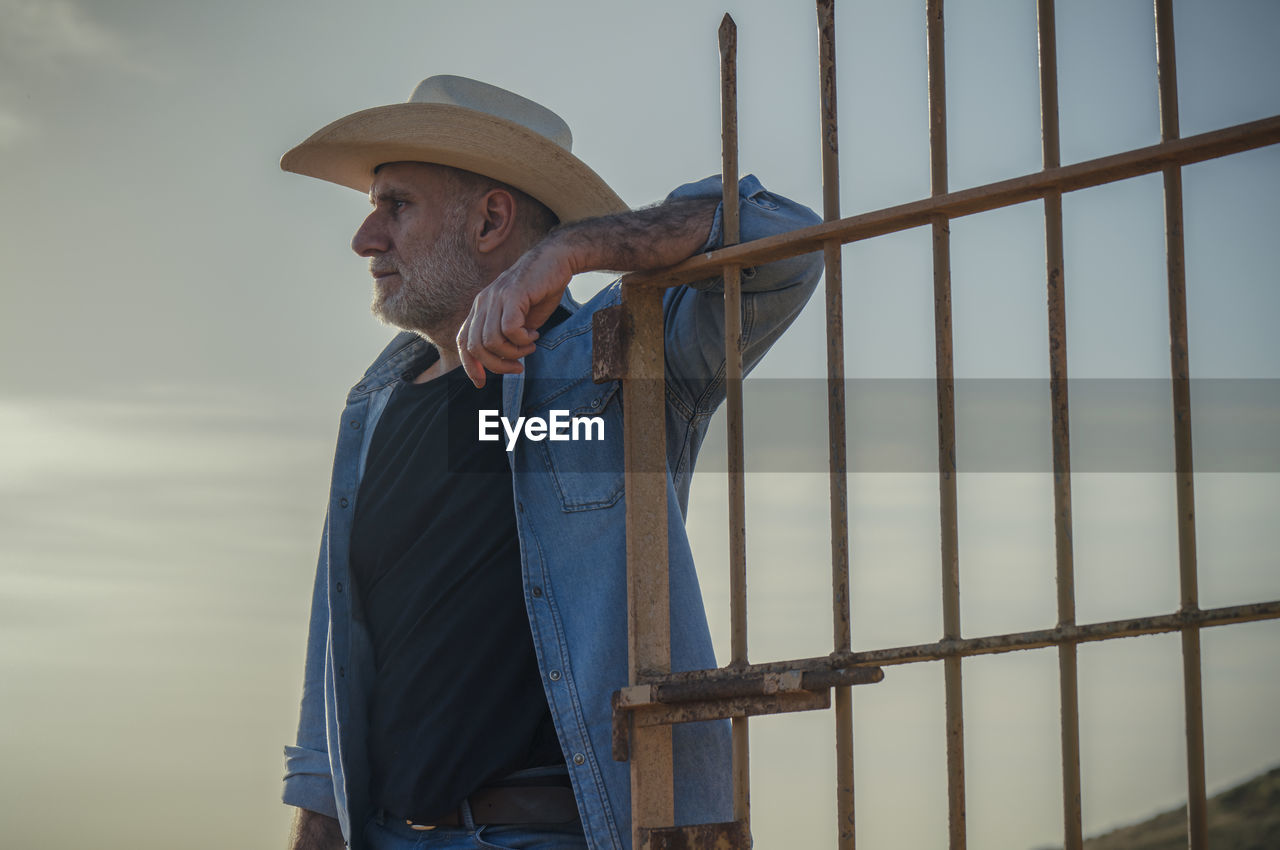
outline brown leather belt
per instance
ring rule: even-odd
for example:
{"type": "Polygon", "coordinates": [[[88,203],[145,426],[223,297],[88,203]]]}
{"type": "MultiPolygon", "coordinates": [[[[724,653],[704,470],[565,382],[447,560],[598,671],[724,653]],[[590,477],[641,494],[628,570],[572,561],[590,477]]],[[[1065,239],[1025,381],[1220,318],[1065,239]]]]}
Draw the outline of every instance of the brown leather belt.
{"type": "MultiPolygon", "coordinates": [[[[579,817],[575,798],[572,789],[560,786],[529,786],[525,787],[483,787],[466,799],[475,825],[546,824],[563,824],[575,822],[579,817]]],[[[465,823],[460,809],[430,822],[421,822],[405,819],[406,825],[415,830],[429,830],[439,827],[462,827],[465,823]]]]}

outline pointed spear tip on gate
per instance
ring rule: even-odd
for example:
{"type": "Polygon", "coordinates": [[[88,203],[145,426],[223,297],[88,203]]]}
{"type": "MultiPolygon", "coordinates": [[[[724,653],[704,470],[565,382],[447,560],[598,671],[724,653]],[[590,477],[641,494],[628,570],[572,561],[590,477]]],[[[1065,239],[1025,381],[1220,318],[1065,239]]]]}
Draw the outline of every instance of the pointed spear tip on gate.
{"type": "Polygon", "coordinates": [[[736,35],[736,24],[730,14],[726,12],[723,17],[719,29],[719,38],[722,45],[730,38],[736,35]]]}

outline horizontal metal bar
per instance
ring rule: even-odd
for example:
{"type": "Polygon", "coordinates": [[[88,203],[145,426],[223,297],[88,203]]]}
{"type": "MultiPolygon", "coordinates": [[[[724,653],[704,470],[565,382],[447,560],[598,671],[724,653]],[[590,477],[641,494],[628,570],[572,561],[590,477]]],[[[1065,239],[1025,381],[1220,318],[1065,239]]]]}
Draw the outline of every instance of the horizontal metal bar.
{"type": "Polygon", "coordinates": [[[762,695],[722,697],[717,699],[683,701],[669,704],[644,702],[645,696],[637,696],[636,692],[644,690],[644,686],[633,687],[614,692],[612,696],[612,757],[616,762],[630,761],[635,736],[647,730],[681,723],[828,709],[831,704],[831,689],[785,691],[762,695]]]}
{"type": "Polygon", "coordinates": [[[939,641],[935,643],[847,653],[834,653],[830,656],[753,664],[746,668],[723,668],[668,673],[651,679],[655,683],[706,681],[739,677],[745,674],[801,670],[806,672],[872,665],[889,665],[938,660],[949,657],[983,655],[1069,644],[1178,631],[1187,627],[1207,627],[1280,618],[1280,600],[1081,625],[1066,625],[1050,629],[975,638],[939,641]]]}
{"type": "Polygon", "coordinates": [[[791,670],[741,673],[739,668],[728,668],[730,675],[717,678],[635,685],[615,691],[612,697],[613,725],[613,758],[625,762],[630,756],[631,729],[707,720],[827,709],[831,704],[831,689],[880,682],[885,675],[879,667],[835,668],[808,670],[791,670]]]}
{"type": "Polygon", "coordinates": [[[883,679],[883,671],[875,666],[804,671],[800,670],[757,672],[708,680],[687,680],[629,687],[620,691],[619,706],[623,708],[654,704],[672,704],[696,700],[710,700],[760,696],[804,690],[818,690],[836,687],[877,683],[883,679]]]}
{"type": "Polygon", "coordinates": [[[645,706],[630,709],[620,706],[618,710],[631,713],[635,728],[663,726],[681,723],[828,709],[831,704],[830,689],[816,691],[799,691],[773,694],[766,696],[748,696],[645,706]]]}
{"type": "Polygon", "coordinates": [[[955,218],[1041,198],[1049,190],[1068,192],[1158,171],[1170,165],[1184,165],[1280,143],[1280,115],[1067,166],[1060,167],[845,218],[697,255],[669,269],[625,275],[624,282],[639,286],[668,287],[716,276],[724,265],[752,266],[823,249],[824,242],[848,243],[928,224],[939,216],[955,218]]]}

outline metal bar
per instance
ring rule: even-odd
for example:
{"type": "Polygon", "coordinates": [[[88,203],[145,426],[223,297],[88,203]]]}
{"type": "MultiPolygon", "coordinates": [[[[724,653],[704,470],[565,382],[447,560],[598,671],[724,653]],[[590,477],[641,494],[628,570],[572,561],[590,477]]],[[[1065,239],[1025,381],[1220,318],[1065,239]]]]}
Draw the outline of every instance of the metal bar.
{"type": "Polygon", "coordinates": [[[641,844],[635,845],[636,850],[750,850],[751,838],[748,825],[741,821],[723,823],[703,824],[643,831],[641,844]]]}
{"type": "Polygon", "coordinates": [[[638,286],[668,287],[716,276],[727,263],[747,267],[821,250],[830,241],[849,243],[929,224],[938,216],[961,217],[1042,198],[1047,191],[1055,189],[1064,193],[1155,172],[1172,165],[1186,165],[1280,143],[1280,115],[1264,119],[1080,163],[1034,173],[816,225],[695,256],[668,269],[628,274],[623,280],[638,286]]]}
{"type": "MultiPolygon", "coordinates": [[[[848,540],[848,502],[842,265],[842,245],[836,241],[824,242],[827,351],[829,458],[829,483],[833,624],[834,650],[838,652],[851,650],[851,612],[848,540]]],[[[820,108],[821,112],[820,140],[822,163],[824,220],[830,222],[840,219],[840,197],[834,0],[816,0],[819,41],[820,108]]],[[[834,691],[836,752],[837,850],[854,850],[856,844],[852,702],[851,688],[838,686],[834,691]]]]}
{"type": "MultiPolygon", "coordinates": [[[[670,671],[670,614],[665,456],[663,321],[660,290],[623,285],[622,303],[626,306],[631,337],[626,348],[626,378],[623,382],[623,395],[628,601],[629,682],[633,685],[670,671]]],[[[674,825],[672,731],[670,727],[634,728],[631,733],[631,800],[633,845],[639,847],[640,829],[674,825]]]]}
{"type": "MultiPolygon", "coordinates": [[[[723,273],[724,283],[727,443],[728,460],[730,593],[731,599],[731,663],[738,666],[748,664],[747,641],[744,423],[742,389],[743,367],[742,363],[741,276],[739,266],[726,266],[723,273]]],[[[739,243],[737,108],[736,52],[737,48],[736,24],[727,12],[723,17],[718,33],[721,67],[723,226],[724,246],[739,243]]],[[[749,823],[750,764],[748,719],[744,716],[735,716],[732,721],[732,761],[734,800],[734,820],[749,823]]]]}
{"type": "MultiPolygon", "coordinates": [[[[949,220],[941,214],[931,218],[932,233],[938,441],[943,627],[943,639],[960,639],[960,620],[953,355],[950,273],[949,220]]],[[[959,655],[944,659],[944,676],[949,819],[949,845],[952,850],[963,850],[966,846],[966,824],[962,664],[959,655]]],[[[927,39],[930,133],[931,192],[935,197],[947,194],[947,158],[944,18],[942,0],[927,0],[927,39]]]]}
{"type": "Polygon", "coordinates": [[[755,672],[729,678],[697,679],[661,682],[627,688],[620,692],[619,706],[624,708],[637,705],[672,704],[687,701],[759,696],[792,691],[808,691],[875,683],[883,680],[883,671],[877,667],[843,667],[823,670],[798,670],[755,672]]]}
{"type": "MultiPolygon", "coordinates": [[[[1164,168],[1164,188],[1172,390],[1179,561],[1182,611],[1197,610],[1198,600],[1194,494],[1186,299],[1185,260],[1181,169],[1176,164],[1164,168]]],[[[1198,629],[1193,626],[1182,631],[1188,790],[1188,845],[1194,850],[1208,848],[1200,637],[1198,629]]],[[[1156,44],[1162,143],[1179,138],[1178,97],[1173,13],[1171,0],[1155,0],[1156,44]]]]}
{"type": "Polygon", "coordinates": [[[800,691],[748,697],[730,697],[645,706],[624,709],[633,719],[633,728],[731,718],[735,719],[762,715],[824,710],[831,706],[830,691],[826,689],[817,691],[800,691]]]}
{"type": "MultiPolygon", "coordinates": [[[[1062,195],[1059,190],[1049,190],[1044,199],[1053,464],[1055,545],[1058,625],[1073,626],[1076,618],[1073,549],[1067,344],[1063,244],[1062,195]]],[[[1077,651],[1074,643],[1058,644],[1064,843],[1065,850],[1080,850],[1083,846],[1077,651]]],[[[1043,151],[1043,166],[1046,170],[1060,167],[1060,141],[1056,47],[1055,0],[1038,0],[1039,64],[1043,151]]]]}
{"type": "MultiPolygon", "coordinates": [[[[702,699],[684,699],[677,701],[653,701],[650,686],[633,686],[615,692],[612,696],[612,758],[617,761],[627,761],[631,758],[630,741],[632,729],[682,723],[826,709],[830,707],[830,686],[776,691],[757,689],[756,693],[722,694],[702,699]]],[[[883,672],[878,668],[858,668],[855,676],[851,670],[811,673],[804,676],[820,678],[826,676],[832,681],[866,684],[883,679],[883,672]]],[[[801,677],[801,673],[794,673],[797,680],[801,677]]],[[[697,683],[716,685],[721,683],[697,683]]]]}
{"type": "Polygon", "coordinates": [[[741,669],[719,669],[677,672],[651,678],[653,683],[730,678],[754,673],[840,669],[850,667],[883,666],[940,660],[949,657],[986,655],[1056,646],[1065,643],[1081,643],[1172,632],[1191,627],[1204,628],[1238,623],[1280,619],[1280,600],[1266,602],[1178,612],[1169,614],[955,640],[944,640],[933,643],[836,654],[811,658],[753,664],[741,669]]]}
{"type": "Polygon", "coordinates": [[[626,353],[631,331],[627,325],[629,318],[627,306],[621,303],[596,311],[592,316],[592,351],[593,383],[603,383],[626,378],[626,353]]]}

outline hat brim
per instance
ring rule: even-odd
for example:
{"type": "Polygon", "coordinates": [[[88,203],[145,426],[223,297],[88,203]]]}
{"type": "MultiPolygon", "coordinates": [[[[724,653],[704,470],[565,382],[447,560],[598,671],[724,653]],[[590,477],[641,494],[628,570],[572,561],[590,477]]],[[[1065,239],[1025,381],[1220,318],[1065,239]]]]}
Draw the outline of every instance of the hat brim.
{"type": "Polygon", "coordinates": [[[626,211],[629,207],[591,168],[568,151],[532,130],[489,114],[449,104],[403,103],[366,109],[334,121],[282,156],[280,168],[368,192],[377,166],[388,162],[417,161],[446,165],[485,175],[520,189],[550,208],[563,222],[626,211]]]}

